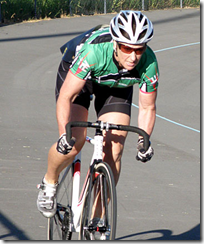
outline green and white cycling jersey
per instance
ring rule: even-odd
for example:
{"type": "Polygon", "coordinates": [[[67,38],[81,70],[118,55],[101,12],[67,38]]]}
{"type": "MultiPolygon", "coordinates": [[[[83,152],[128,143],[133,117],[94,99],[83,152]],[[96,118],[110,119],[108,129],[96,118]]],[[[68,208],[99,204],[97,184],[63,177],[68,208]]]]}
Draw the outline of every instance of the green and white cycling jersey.
{"type": "Polygon", "coordinates": [[[120,70],[117,62],[114,57],[113,48],[113,42],[111,36],[109,32],[109,28],[101,28],[101,29],[94,31],[84,38],[80,44],[76,48],[76,54],[74,59],[70,67],[71,72],[76,76],[81,79],[86,80],[91,80],[99,84],[111,87],[122,88],[134,85],[134,84],[138,83],[141,91],[146,92],[153,92],[157,89],[158,85],[159,72],[157,60],[155,55],[151,48],[148,45],[146,50],[143,54],[140,61],[137,65],[133,70],[129,71],[125,69],[120,70]]]}

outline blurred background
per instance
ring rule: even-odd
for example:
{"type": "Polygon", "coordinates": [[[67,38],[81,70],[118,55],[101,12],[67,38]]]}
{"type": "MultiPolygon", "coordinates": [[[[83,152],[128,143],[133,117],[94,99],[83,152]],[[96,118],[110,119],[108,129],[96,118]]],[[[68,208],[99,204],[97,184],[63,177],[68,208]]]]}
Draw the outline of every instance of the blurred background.
{"type": "Polygon", "coordinates": [[[4,23],[17,22],[27,20],[39,19],[50,18],[57,18],[69,16],[80,15],[90,15],[106,13],[112,13],[127,9],[141,10],[145,11],[150,10],[160,9],[177,8],[196,7],[200,5],[200,0],[0,0],[0,23],[4,23]]]}

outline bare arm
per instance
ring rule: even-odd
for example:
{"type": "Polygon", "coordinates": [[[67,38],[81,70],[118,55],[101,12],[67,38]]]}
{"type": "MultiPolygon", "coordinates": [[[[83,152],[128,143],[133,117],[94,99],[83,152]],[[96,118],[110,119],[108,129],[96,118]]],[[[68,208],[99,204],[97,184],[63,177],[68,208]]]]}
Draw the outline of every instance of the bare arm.
{"type": "Polygon", "coordinates": [[[139,108],[138,123],[138,127],[143,128],[141,129],[145,130],[150,136],[152,132],[154,127],[156,115],[156,103],[157,91],[156,91],[152,93],[144,93],[140,91],[139,92],[139,108]]]}
{"type": "Polygon", "coordinates": [[[70,121],[71,109],[71,104],[74,100],[83,87],[85,83],[85,81],[77,77],[71,72],[69,71],[63,84],[61,88],[59,97],[57,102],[56,113],[59,131],[59,135],[61,135],[66,132],[65,128],[66,124],[70,121]]]}

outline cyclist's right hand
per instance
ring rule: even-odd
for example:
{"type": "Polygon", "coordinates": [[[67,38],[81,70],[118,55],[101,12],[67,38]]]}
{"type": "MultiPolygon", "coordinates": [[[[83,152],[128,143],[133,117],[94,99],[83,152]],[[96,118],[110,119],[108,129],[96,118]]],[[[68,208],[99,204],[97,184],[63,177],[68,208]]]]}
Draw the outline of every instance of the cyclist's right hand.
{"type": "Polygon", "coordinates": [[[66,139],[66,133],[62,134],[58,140],[56,149],[57,149],[58,152],[64,155],[67,155],[72,149],[75,143],[75,138],[71,138],[70,142],[68,143],[66,139]]]}

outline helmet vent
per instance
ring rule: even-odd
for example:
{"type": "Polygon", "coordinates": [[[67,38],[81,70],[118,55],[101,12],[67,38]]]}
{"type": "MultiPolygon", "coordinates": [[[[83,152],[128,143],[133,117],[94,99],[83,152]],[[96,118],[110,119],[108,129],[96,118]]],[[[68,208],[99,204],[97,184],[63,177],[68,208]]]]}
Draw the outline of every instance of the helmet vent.
{"type": "Polygon", "coordinates": [[[112,27],[111,25],[111,31],[114,36],[118,38],[120,37],[115,33],[115,32],[112,27]]]}
{"type": "Polygon", "coordinates": [[[143,14],[140,14],[139,19],[140,23],[141,22],[143,18],[143,14]]]}
{"type": "Polygon", "coordinates": [[[132,19],[132,25],[133,35],[135,35],[136,29],[136,21],[134,17],[132,19]]]}
{"type": "Polygon", "coordinates": [[[114,25],[116,25],[116,18],[114,18],[113,21],[114,21],[114,25]]]}
{"type": "Polygon", "coordinates": [[[152,38],[153,34],[154,31],[152,29],[152,31],[148,38],[150,38],[148,39],[152,38]]]}
{"type": "Polygon", "coordinates": [[[121,17],[123,17],[127,23],[128,21],[128,20],[125,14],[123,12],[121,13],[121,17]]]}
{"type": "Polygon", "coordinates": [[[120,30],[123,36],[125,36],[128,40],[132,40],[131,39],[129,35],[125,30],[120,28],[120,30]]]}
{"type": "Polygon", "coordinates": [[[123,24],[120,18],[118,21],[118,24],[124,25],[123,24]]]}
{"type": "Polygon", "coordinates": [[[142,39],[145,35],[147,31],[147,29],[142,32],[140,34],[138,38],[138,40],[142,39]]]}

